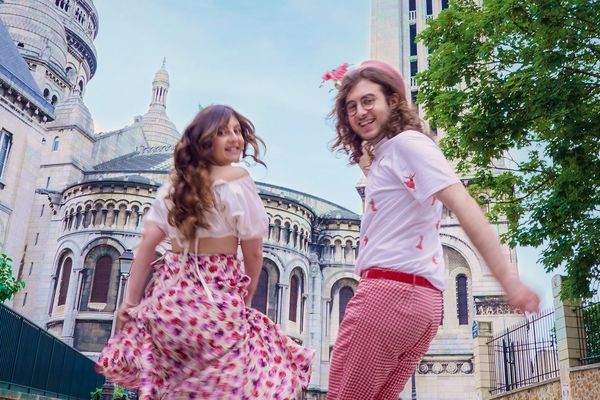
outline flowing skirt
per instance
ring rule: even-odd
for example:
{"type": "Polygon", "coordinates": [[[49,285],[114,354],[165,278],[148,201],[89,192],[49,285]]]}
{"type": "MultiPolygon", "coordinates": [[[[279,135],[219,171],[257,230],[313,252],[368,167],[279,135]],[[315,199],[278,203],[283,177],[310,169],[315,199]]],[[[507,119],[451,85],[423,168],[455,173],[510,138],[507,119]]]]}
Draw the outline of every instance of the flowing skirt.
{"type": "Polygon", "coordinates": [[[115,383],[126,388],[139,390],[140,399],[296,399],[309,382],[311,363],[315,352],[297,344],[283,333],[276,324],[263,314],[245,305],[243,300],[250,278],[241,272],[240,263],[234,255],[183,255],[167,253],[162,264],[156,266],[152,280],[141,303],[130,312],[132,317],[115,336],[111,338],[98,359],[97,370],[115,383]]]}

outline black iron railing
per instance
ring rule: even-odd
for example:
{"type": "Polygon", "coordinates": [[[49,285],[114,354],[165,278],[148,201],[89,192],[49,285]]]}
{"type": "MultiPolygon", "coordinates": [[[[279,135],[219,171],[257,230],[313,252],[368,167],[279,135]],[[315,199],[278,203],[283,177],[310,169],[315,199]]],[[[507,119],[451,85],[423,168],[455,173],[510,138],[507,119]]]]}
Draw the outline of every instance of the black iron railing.
{"type": "Polygon", "coordinates": [[[67,399],[90,399],[90,393],[97,387],[101,387],[104,382],[104,377],[95,372],[93,361],[47,332],[5,305],[0,304],[0,388],[67,399]]]}
{"type": "Polygon", "coordinates": [[[581,306],[575,308],[577,319],[578,332],[581,355],[580,361],[584,365],[596,363],[600,363],[600,282],[596,281],[592,288],[594,296],[582,302],[581,306]]]}
{"type": "Polygon", "coordinates": [[[529,317],[523,322],[496,335],[487,343],[489,353],[492,389],[490,391],[492,395],[510,391],[522,387],[548,380],[559,376],[559,367],[556,336],[554,310],[548,310],[537,315],[529,317]]]}

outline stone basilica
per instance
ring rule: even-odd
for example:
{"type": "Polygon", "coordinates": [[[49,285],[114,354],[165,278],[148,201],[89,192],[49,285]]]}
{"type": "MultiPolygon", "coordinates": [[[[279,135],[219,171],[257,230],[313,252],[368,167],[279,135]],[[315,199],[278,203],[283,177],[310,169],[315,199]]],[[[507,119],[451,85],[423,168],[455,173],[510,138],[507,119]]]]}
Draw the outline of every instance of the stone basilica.
{"type": "MultiPolygon", "coordinates": [[[[159,187],[167,179],[172,157],[172,147],[180,135],[166,113],[170,78],[164,62],[152,81],[150,106],[143,116],[134,116],[132,124],[112,132],[95,132],[92,115],[84,103],[85,88],[96,72],[97,60],[94,42],[98,29],[99,17],[92,0],[0,0],[0,250],[13,258],[15,272],[27,285],[12,301],[11,307],[90,357],[95,357],[113,331],[113,314],[120,301],[132,255],[141,237],[142,219],[159,187]]],[[[331,202],[299,191],[258,182],[259,192],[270,218],[269,233],[264,239],[264,264],[253,306],[280,324],[290,337],[317,351],[308,398],[324,398],[331,352],[344,311],[359,282],[352,269],[358,251],[360,216],[331,202]]],[[[444,294],[444,316],[437,336],[416,372],[416,388],[421,399],[474,398],[472,327],[474,320],[494,321],[495,328],[509,326],[523,317],[504,304],[500,288],[450,212],[446,211],[441,230],[448,275],[448,288],[444,294]]],[[[500,223],[497,228],[500,233],[506,228],[500,223]]],[[[410,382],[403,395],[410,393],[410,382]]],[[[363,191],[359,182],[358,195],[363,191]]]]}

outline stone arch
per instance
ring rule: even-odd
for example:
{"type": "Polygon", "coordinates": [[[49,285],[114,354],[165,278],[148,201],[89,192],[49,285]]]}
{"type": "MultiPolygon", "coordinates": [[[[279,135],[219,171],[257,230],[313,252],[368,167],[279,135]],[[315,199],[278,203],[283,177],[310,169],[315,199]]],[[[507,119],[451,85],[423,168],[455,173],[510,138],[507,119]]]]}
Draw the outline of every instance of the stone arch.
{"type": "Polygon", "coordinates": [[[443,324],[453,327],[465,326],[470,329],[470,321],[472,321],[474,312],[473,289],[473,285],[474,275],[472,269],[463,254],[453,247],[444,245],[443,247],[444,259],[448,273],[447,287],[443,294],[444,305],[443,314],[443,324]],[[466,294],[466,304],[459,305],[459,296],[457,284],[458,276],[464,276],[466,280],[466,294]],[[466,306],[467,316],[467,323],[459,324],[459,308],[466,306]]]}
{"type": "Polygon", "coordinates": [[[116,303],[120,276],[119,257],[123,253],[109,243],[111,242],[99,240],[85,247],[90,249],[85,253],[81,280],[80,297],[78,303],[78,310],[85,311],[112,312],[116,309],[116,303]]]}

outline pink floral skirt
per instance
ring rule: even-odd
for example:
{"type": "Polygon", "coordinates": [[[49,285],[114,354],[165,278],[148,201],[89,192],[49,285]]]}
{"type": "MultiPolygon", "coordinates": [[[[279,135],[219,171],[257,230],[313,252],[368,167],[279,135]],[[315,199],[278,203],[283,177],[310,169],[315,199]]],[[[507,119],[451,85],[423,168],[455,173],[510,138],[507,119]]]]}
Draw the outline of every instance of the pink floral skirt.
{"type": "Polygon", "coordinates": [[[139,389],[140,399],[296,399],[309,382],[311,363],[315,352],[297,344],[283,333],[276,324],[260,312],[245,306],[243,299],[250,279],[240,271],[240,264],[234,255],[190,255],[186,257],[178,254],[167,253],[163,263],[157,266],[152,280],[141,303],[130,312],[132,317],[116,335],[111,338],[99,357],[96,368],[114,383],[129,389],[139,389]]]}

